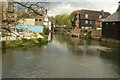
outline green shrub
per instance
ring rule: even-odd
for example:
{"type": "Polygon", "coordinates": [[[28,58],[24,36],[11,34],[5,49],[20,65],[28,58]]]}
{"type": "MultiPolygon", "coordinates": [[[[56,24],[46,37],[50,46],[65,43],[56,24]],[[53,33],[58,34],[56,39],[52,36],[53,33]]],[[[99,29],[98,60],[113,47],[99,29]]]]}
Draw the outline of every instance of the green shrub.
{"type": "Polygon", "coordinates": [[[24,39],[20,40],[10,41],[5,42],[4,40],[2,43],[2,48],[6,48],[15,47],[21,47],[25,48],[26,47],[30,47],[34,45],[42,45],[47,43],[47,38],[39,38],[37,39],[34,38],[30,39],[24,39]]]}
{"type": "Polygon", "coordinates": [[[49,28],[45,27],[43,31],[43,34],[48,35],[49,33],[49,28]]]}

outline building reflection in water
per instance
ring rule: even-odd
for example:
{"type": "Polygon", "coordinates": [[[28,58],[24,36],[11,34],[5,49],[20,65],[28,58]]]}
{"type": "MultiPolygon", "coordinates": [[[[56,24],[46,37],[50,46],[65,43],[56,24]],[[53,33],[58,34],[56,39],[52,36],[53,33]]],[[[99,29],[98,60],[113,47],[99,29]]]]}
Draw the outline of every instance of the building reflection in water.
{"type": "Polygon", "coordinates": [[[76,38],[71,38],[71,41],[73,45],[73,53],[77,55],[95,55],[100,56],[100,49],[103,47],[99,46],[97,46],[101,44],[97,43],[87,40],[89,41],[85,40],[84,40],[76,38]],[[92,43],[92,47],[91,45],[92,43]]]}

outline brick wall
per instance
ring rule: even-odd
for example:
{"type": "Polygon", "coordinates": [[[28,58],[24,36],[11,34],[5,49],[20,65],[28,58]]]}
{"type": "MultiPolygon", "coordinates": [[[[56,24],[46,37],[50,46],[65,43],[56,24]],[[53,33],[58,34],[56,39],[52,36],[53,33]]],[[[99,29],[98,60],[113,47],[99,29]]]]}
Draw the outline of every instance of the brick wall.
{"type": "Polygon", "coordinates": [[[91,36],[92,38],[101,37],[101,30],[97,30],[93,29],[91,33],[91,36]]]}

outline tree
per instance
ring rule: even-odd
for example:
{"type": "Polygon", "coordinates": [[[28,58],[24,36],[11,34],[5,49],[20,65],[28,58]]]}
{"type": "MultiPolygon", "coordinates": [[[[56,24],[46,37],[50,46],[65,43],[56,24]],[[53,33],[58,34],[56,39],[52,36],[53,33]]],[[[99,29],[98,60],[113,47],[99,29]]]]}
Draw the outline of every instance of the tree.
{"type": "MultiPolygon", "coordinates": [[[[25,14],[29,14],[30,17],[32,14],[41,15],[41,11],[42,12],[44,13],[46,10],[44,6],[45,3],[45,5],[49,3],[45,2],[19,2],[15,1],[11,0],[13,1],[9,0],[8,3],[8,9],[5,11],[4,12],[6,16],[6,20],[5,21],[3,25],[2,23],[2,33],[4,31],[7,35],[7,33],[10,34],[8,33],[12,34],[11,33],[17,36],[19,36],[19,34],[20,33],[15,33],[15,32],[11,30],[11,26],[16,26],[17,25],[19,20],[25,16],[27,15],[25,14]],[[20,12],[15,11],[17,12],[15,12],[14,7],[20,5],[23,9],[24,7],[24,10],[20,12]],[[13,18],[16,16],[11,14],[16,13],[14,14],[18,15],[16,19],[13,18]]],[[[22,39],[23,37],[20,36],[22,39]]]]}
{"type": "Polygon", "coordinates": [[[66,25],[65,26],[67,29],[72,27],[71,26],[70,15],[66,14],[61,14],[63,15],[59,15],[55,16],[56,24],[60,26],[66,25]]]}
{"type": "Polygon", "coordinates": [[[75,24],[75,16],[77,13],[77,11],[73,11],[70,15],[70,19],[72,26],[73,28],[75,24]]]}

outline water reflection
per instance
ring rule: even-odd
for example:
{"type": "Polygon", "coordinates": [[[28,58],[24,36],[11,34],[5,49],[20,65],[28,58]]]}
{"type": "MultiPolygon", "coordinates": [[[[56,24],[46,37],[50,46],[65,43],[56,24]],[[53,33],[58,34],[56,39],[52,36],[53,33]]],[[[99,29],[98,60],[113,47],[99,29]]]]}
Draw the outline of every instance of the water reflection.
{"type": "Polygon", "coordinates": [[[51,42],[53,38],[53,33],[51,32],[49,32],[48,39],[49,42],[51,42]]]}
{"type": "Polygon", "coordinates": [[[56,78],[117,78],[118,76],[118,53],[117,55],[118,50],[118,46],[105,43],[102,43],[98,41],[92,41],[88,40],[88,41],[85,40],[72,38],[68,36],[63,35],[59,35],[51,33],[50,33],[48,39],[50,41],[46,46],[38,47],[33,47],[25,50],[21,49],[8,49],[3,52],[3,77],[12,78],[56,78]]]}

